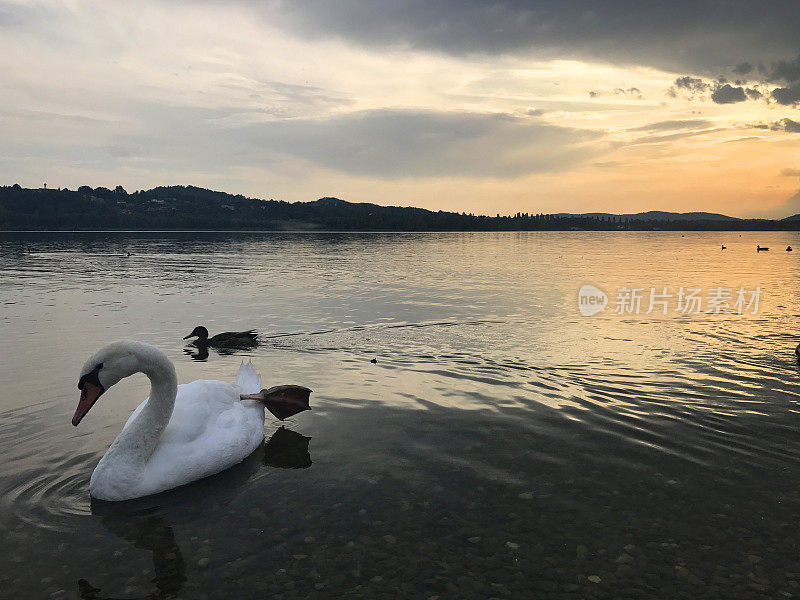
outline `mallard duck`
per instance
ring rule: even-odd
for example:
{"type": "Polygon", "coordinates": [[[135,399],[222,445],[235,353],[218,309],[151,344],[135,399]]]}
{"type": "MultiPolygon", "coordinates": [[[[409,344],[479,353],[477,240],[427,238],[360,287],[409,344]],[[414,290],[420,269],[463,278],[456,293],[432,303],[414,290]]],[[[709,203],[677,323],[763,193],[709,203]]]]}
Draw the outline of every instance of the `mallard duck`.
{"type": "Polygon", "coordinates": [[[198,337],[192,343],[198,346],[206,346],[220,348],[235,348],[256,346],[258,343],[256,330],[251,330],[240,332],[223,332],[210,337],[207,329],[203,326],[196,326],[191,333],[183,338],[185,340],[194,337],[198,337]]]}

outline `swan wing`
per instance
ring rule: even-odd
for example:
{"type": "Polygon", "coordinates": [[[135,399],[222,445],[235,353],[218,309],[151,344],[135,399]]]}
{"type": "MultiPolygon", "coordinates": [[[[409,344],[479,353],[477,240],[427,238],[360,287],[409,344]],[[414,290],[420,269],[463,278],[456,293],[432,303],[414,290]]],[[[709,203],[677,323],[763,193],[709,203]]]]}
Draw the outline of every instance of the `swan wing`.
{"type": "Polygon", "coordinates": [[[148,495],[183,485],[192,481],[212,475],[239,463],[252,453],[263,440],[264,409],[256,403],[243,404],[239,400],[240,386],[218,381],[199,380],[179,386],[174,408],[171,418],[156,447],[146,463],[140,482],[140,495],[148,495]]]}
{"type": "MultiPolygon", "coordinates": [[[[241,394],[253,394],[258,393],[261,389],[262,382],[261,376],[256,372],[251,361],[246,364],[242,363],[237,374],[236,383],[241,389],[241,394]]],[[[199,388],[197,386],[187,389],[183,389],[187,386],[202,382],[210,384],[217,383],[224,385],[229,385],[222,382],[210,380],[199,380],[190,384],[183,384],[178,386],[178,395],[176,398],[175,409],[179,408],[179,400],[182,393],[188,394],[190,399],[202,399],[207,391],[215,395],[215,390],[199,388]]],[[[143,401],[131,414],[123,426],[123,432],[128,426],[139,414],[149,400],[149,398],[143,401]]],[[[189,407],[196,407],[198,403],[190,402],[189,407]]],[[[172,424],[172,418],[170,424],[172,424]]]]}

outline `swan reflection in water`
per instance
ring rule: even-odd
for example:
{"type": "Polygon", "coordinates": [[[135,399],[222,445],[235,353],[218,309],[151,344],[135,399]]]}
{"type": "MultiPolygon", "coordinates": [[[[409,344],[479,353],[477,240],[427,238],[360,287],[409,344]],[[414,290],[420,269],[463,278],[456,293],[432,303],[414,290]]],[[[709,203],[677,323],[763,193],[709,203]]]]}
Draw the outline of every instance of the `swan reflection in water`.
{"type": "MultiPolygon", "coordinates": [[[[100,517],[102,524],[109,532],[131,543],[137,548],[148,550],[152,553],[155,591],[139,597],[135,600],[166,600],[178,597],[187,581],[185,560],[175,538],[174,527],[212,513],[219,514],[219,510],[233,500],[241,489],[262,466],[286,469],[305,469],[312,465],[309,449],[310,438],[281,426],[271,437],[243,462],[219,474],[158,495],[122,502],[107,502],[91,498],[91,513],[100,517]]],[[[79,597],[84,600],[124,600],[120,595],[105,595],[87,579],[80,579],[78,583],[79,597]]]]}
{"type": "MultiPolygon", "coordinates": [[[[154,582],[157,590],[139,598],[151,600],[158,600],[176,597],[183,588],[187,579],[185,573],[185,562],[174,535],[173,528],[167,524],[161,515],[136,515],[127,519],[105,516],[102,520],[103,525],[112,533],[132,543],[135,547],[151,551],[155,574],[154,582]]],[[[111,597],[101,595],[101,589],[95,587],[85,579],[79,579],[78,586],[80,597],[86,600],[111,600],[111,597]]]]}
{"type": "Polygon", "coordinates": [[[281,425],[264,445],[264,464],[271,467],[291,469],[303,469],[312,466],[312,461],[308,448],[311,438],[302,435],[281,425]]]}

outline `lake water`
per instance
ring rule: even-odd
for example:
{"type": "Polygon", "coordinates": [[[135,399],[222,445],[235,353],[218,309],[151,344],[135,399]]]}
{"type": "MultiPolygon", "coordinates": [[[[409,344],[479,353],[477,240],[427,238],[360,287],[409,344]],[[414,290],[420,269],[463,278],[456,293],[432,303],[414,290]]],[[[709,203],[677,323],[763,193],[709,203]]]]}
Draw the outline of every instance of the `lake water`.
{"type": "Polygon", "coordinates": [[[10,598],[626,598],[786,598],[800,596],[800,374],[793,350],[800,339],[800,251],[798,233],[549,232],[545,233],[303,234],[158,233],[0,234],[0,292],[3,356],[0,366],[0,531],[4,541],[0,595],[10,598]],[[110,389],[77,428],[71,427],[79,371],[91,352],[117,338],[133,338],[161,347],[174,362],[181,382],[202,378],[233,381],[241,360],[251,360],[268,385],[291,383],[311,387],[313,409],[282,423],[267,417],[264,446],[240,465],[217,476],[157,497],[119,504],[90,501],[87,482],[95,465],[149,387],[141,374],[110,389]],[[180,339],[198,324],[214,332],[255,328],[263,335],[258,349],[198,360],[180,339]],[[607,310],[589,318],[579,311],[578,292],[588,284],[608,294],[607,310]],[[702,312],[677,310],[679,289],[698,288],[702,312]],[[626,303],[620,288],[642,289],[640,310],[626,303]],[[740,287],[749,301],[759,288],[758,306],[736,304],[740,287]],[[718,313],[704,310],[731,291],[718,313]]]}

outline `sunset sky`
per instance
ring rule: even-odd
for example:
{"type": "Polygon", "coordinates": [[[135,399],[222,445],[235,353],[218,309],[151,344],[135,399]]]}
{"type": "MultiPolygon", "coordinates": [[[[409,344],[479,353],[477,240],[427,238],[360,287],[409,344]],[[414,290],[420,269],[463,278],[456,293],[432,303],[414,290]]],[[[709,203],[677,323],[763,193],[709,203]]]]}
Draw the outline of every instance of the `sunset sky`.
{"type": "Polygon", "coordinates": [[[340,0],[232,1],[0,1],[0,184],[32,187],[123,186],[129,191],[161,185],[189,184],[262,198],[305,201],[322,197],[480,213],[563,212],[713,211],[739,216],[787,216],[800,210],[800,2],[683,1],[660,2],[340,0]]]}

